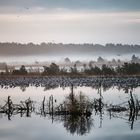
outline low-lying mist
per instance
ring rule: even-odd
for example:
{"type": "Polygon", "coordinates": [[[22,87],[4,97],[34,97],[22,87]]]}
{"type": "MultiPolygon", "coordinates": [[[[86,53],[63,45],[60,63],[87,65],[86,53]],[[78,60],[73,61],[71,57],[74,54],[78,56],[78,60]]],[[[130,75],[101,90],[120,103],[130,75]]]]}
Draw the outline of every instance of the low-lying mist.
{"type": "Polygon", "coordinates": [[[99,56],[107,60],[118,59],[127,61],[131,59],[132,55],[140,56],[140,45],[132,45],[112,44],[101,45],[97,44],[66,44],[58,43],[60,44],[50,43],[46,43],[36,44],[30,43],[26,44],[12,43],[0,43],[0,62],[5,62],[10,63],[12,62],[19,63],[23,62],[30,63],[37,61],[42,62],[47,61],[51,62],[55,61],[56,62],[60,62],[64,61],[64,59],[68,57],[71,61],[78,61],[76,60],[85,61],[92,61],[90,60],[96,61],[99,56]]]}

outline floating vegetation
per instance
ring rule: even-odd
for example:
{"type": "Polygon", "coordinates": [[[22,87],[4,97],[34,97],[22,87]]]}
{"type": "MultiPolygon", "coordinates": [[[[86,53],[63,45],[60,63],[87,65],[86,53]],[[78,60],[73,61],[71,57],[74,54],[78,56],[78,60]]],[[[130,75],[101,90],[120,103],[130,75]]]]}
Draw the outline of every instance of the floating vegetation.
{"type": "Polygon", "coordinates": [[[108,89],[113,86],[117,86],[119,90],[121,87],[127,91],[128,89],[128,87],[133,88],[140,86],[140,78],[138,77],[54,77],[56,76],[52,77],[47,76],[49,77],[24,77],[6,78],[1,78],[0,81],[0,87],[3,88],[7,89],[10,88],[20,87],[22,91],[25,91],[26,88],[30,86],[40,87],[44,87],[44,91],[45,90],[53,89],[59,87],[65,88],[66,87],[70,87],[72,83],[74,87],[78,86],[82,87],[83,86],[97,88],[101,86],[104,88],[102,89],[108,89]]]}

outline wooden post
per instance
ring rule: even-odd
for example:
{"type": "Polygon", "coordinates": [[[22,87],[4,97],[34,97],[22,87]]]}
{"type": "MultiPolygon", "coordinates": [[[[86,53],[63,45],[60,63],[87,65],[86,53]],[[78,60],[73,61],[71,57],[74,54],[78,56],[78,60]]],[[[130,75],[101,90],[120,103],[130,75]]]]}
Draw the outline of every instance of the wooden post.
{"type": "Polygon", "coordinates": [[[10,96],[8,96],[8,102],[7,100],[8,108],[7,112],[8,116],[8,120],[11,120],[11,118],[10,118],[12,114],[12,102],[10,98],[10,96]]]}
{"type": "Polygon", "coordinates": [[[45,115],[45,95],[42,103],[42,110],[45,115]]]}
{"type": "Polygon", "coordinates": [[[53,104],[53,95],[51,96],[52,108],[52,116],[54,111],[53,104]]]}
{"type": "Polygon", "coordinates": [[[50,103],[51,97],[49,97],[49,115],[50,113],[50,103]]]}

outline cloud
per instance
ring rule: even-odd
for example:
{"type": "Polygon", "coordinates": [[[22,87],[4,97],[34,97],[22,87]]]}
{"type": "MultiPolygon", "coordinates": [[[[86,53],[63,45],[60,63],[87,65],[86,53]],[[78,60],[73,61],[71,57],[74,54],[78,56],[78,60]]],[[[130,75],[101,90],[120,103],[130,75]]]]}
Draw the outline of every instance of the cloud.
{"type": "Polygon", "coordinates": [[[57,42],[78,42],[76,43],[85,42],[89,42],[104,43],[108,42],[131,43],[135,43],[140,44],[139,35],[140,37],[140,0],[0,0],[0,35],[1,41],[29,42],[47,42],[53,40],[57,42]]]}
{"type": "Polygon", "coordinates": [[[140,12],[114,12],[110,13],[106,12],[96,12],[92,11],[88,12],[76,11],[76,10],[72,12],[68,10],[62,12],[58,12],[39,14],[41,13],[23,14],[18,17],[14,14],[0,15],[0,31],[1,29],[0,35],[1,41],[27,42],[33,42],[37,43],[44,42],[48,42],[53,40],[56,42],[73,43],[79,43],[90,42],[101,43],[103,44],[108,42],[121,43],[129,43],[129,44],[133,43],[140,44],[139,38],[140,34],[140,26],[139,22],[140,12]]]}
{"type": "Polygon", "coordinates": [[[10,7],[12,8],[10,9],[27,8],[32,8],[39,7],[47,9],[56,9],[60,8],[69,9],[87,9],[98,10],[121,11],[132,11],[140,10],[140,0],[0,0],[0,4],[1,10],[2,8],[4,12],[9,11],[11,10],[7,8],[10,7]]]}

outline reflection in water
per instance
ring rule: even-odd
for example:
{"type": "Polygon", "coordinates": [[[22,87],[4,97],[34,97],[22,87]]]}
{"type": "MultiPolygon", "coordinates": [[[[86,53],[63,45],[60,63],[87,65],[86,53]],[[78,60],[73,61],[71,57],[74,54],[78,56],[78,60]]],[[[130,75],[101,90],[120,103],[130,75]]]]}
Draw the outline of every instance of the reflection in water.
{"type": "Polygon", "coordinates": [[[88,99],[84,94],[80,93],[80,94],[76,96],[73,91],[73,84],[71,87],[71,93],[66,97],[64,101],[55,107],[54,104],[54,102],[58,102],[53,98],[52,94],[49,98],[49,100],[47,105],[45,108],[45,96],[42,102],[42,104],[41,113],[37,113],[45,116],[47,114],[51,116],[52,122],[55,121],[63,122],[63,124],[67,131],[68,131],[72,134],[85,135],[83,134],[89,133],[91,128],[93,124],[93,121],[91,117],[92,112],[93,108],[93,102],[88,99]]]}
{"type": "Polygon", "coordinates": [[[10,96],[7,97],[7,100],[5,104],[0,106],[0,114],[3,114],[8,117],[8,120],[12,120],[12,116],[20,114],[19,115],[22,117],[32,117],[32,114],[36,115],[40,115],[42,117],[47,117],[53,121],[51,122],[62,122],[64,127],[67,131],[71,133],[71,134],[84,135],[87,133],[89,133],[93,125],[93,120],[95,116],[98,116],[100,120],[100,127],[102,127],[102,123],[104,115],[107,114],[111,120],[113,118],[118,118],[126,120],[130,125],[130,127],[133,131],[134,123],[135,121],[139,120],[140,101],[138,99],[133,93],[133,88],[127,87],[125,88],[130,98],[122,103],[116,105],[114,104],[104,103],[104,98],[102,94],[102,84],[98,85],[98,94],[99,98],[95,97],[97,98],[90,99],[81,92],[80,93],[76,95],[73,90],[73,84],[71,84],[71,93],[67,96],[65,97],[64,101],[58,104],[57,105],[57,101],[52,95],[48,98],[44,97],[41,103],[39,104],[38,104],[30,98],[24,101],[20,101],[20,103],[18,104],[14,104],[10,96]]]}
{"type": "Polygon", "coordinates": [[[9,95],[5,105],[0,108],[0,112],[1,114],[5,114],[8,116],[8,120],[11,120],[12,115],[16,115],[20,114],[21,118],[25,114],[26,117],[31,117],[31,115],[32,113],[45,117],[47,116],[52,119],[52,123],[54,121],[58,121],[63,122],[65,128],[72,134],[85,135],[83,134],[89,133],[90,130],[93,124],[93,121],[91,117],[93,106],[93,102],[88,99],[84,94],[80,93],[80,94],[76,96],[73,91],[73,84],[71,87],[71,93],[65,98],[64,102],[58,105],[59,106],[54,106],[54,102],[57,102],[52,95],[50,96],[48,102],[47,100],[47,105],[45,102],[45,97],[44,97],[39,110],[36,109],[39,107],[35,106],[37,107],[34,106],[35,104],[30,98],[24,101],[22,101],[18,104],[14,104],[11,99],[9,95]]]}
{"type": "Polygon", "coordinates": [[[27,87],[23,85],[21,85],[20,88],[22,92],[25,92],[27,87]]]}
{"type": "Polygon", "coordinates": [[[33,86],[38,87],[44,87],[44,91],[47,90],[56,88],[61,87],[63,88],[71,86],[72,83],[74,87],[79,86],[83,86],[92,87],[96,89],[98,89],[101,85],[103,89],[104,92],[113,86],[117,86],[119,90],[120,89],[124,89],[127,93],[128,88],[135,88],[139,86],[140,86],[140,78],[138,77],[22,77],[14,78],[10,77],[12,78],[1,78],[0,81],[0,87],[5,89],[19,87],[23,91],[25,91],[27,87],[33,86]]]}
{"type": "Polygon", "coordinates": [[[68,115],[68,117],[67,115],[64,121],[64,126],[67,130],[68,131],[72,134],[77,133],[75,134],[82,135],[83,135],[90,132],[90,130],[93,125],[93,121],[91,117],[86,116],[82,115],[81,116],[77,115],[79,116],[75,115],[76,116],[72,115],[68,115]]]}
{"type": "Polygon", "coordinates": [[[12,115],[15,115],[20,114],[21,118],[25,113],[26,115],[26,117],[30,117],[32,112],[33,112],[33,100],[32,102],[30,98],[24,101],[21,101],[20,104],[14,104],[11,99],[9,95],[7,99],[7,100],[4,106],[0,107],[0,113],[4,113],[5,114],[8,116],[8,120],[11,120],[12,115]]]}
{"type": "Polygon", "coordinates": [[[132,94],[132,91],[130,91],[130,100],[128,101],[129,105],[130,112],[129,116],[129,120],[131,123],[131,129],[133,129],[134,120],[136,119],[137,121],[139,111],[140,109],[140,105],[138,100],[135,96],[135,100],[132,94]]]}
{"type": "Polygon", "coordinates": [[[80,94],[76,96],[73,91],[73,84],[71,87],[71,93],[66,97],[64,102],[57,107],[56,115],[63,115],[63,120],[60,116],[60,120],[63,121],[64,125],[64,126],[68,132],[69,131],[72,134],[85,135],[83,134],[89,133],[91,128],[93,124],[93,121],[91,117],[92,112],[93,108],[93,102],[88,99],[81,91],[80,94]]]}
{"type": "Polygon", "coordinates": [[[140,119],[139,117],[138,119],[139,114],[138,114],[140,110],[140,102],[136,96],[132,94],[133,89],[130,89],[131,90],[127,89],[127,93],[128,92],[130,92],[130,97],[130,99],[126,102],[122,103],[118,105],[110,105],[112,106],[107,109],[109,111],[110,119],[113,117],[115,118],[119,118],[122,119],[127,120],[130,125],[131,129],[132,130],[133,130],[134,122],[138,120],[139,119],[140,119]]]}
{"type": "Polygon", "coordinates": [[[98,90],[99,98],[98,99],[94,99],[94,103],[95,115],[98,114],[99,111],[100,121],[100,127],[99,125],[100,129],[102,126],[102,122],[103,118],[102,120],[103,111],[104,103],[103,102],[103,98],[101,90],[102,84],[101,86],[101,82],[99,86],[98,85],[98,90]]]}

